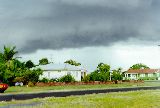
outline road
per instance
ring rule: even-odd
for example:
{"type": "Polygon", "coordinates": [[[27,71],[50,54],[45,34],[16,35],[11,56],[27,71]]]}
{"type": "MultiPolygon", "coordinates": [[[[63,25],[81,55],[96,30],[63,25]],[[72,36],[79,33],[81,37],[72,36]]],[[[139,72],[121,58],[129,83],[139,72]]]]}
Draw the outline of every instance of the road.
{"type": "Polygon", "coordinates": [[[96,93],[94,94],[103,93],[118,92],[136,91],[139,90],[153,90],[160,89],[160,86],[156,86],[158,87],[142,87],[122,88],[107,89],[91,90],[87,90],[71,91],[66,91],[50,92],[45,92],[35,93],[19,94],[12,94],[0,95],[0,101],[4,101],[19,100],[24,100],[36,98],[52,97],[62,97],[77,95],[93,94],[96,93]]]}

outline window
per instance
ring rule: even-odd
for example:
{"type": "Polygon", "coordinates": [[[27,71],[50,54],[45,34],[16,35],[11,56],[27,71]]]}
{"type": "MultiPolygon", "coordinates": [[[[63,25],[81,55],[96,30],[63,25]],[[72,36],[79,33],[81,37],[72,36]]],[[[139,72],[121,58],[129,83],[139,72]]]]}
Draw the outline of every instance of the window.
{"type": "Polygon", "coordinates": [[[128,74],[128,77],[131,77],[131,74],[128,74]]]}
{"type": "Polygon", "coordinates": [[[145,77],[148,77],[148,73],[145,73],[145,77]]]}
{"type": "Polygon", "coordinates": [[[157,77],[157,74],[155,73],[152,74],[154,75],[152,76],[157,77]]]}

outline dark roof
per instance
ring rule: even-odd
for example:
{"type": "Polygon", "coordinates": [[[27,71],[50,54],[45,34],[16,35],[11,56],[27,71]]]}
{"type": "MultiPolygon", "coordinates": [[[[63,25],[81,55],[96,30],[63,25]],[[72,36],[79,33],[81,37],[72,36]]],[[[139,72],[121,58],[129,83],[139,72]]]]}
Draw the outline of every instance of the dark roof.
{"type": "Polygon", "coordinates": [[[139,69],[133,70],[135,69],[130,69],[126,72],[129,73],[145,73],[143,74],[148,73],[153,73],[160,72],[160,69],[139,69]]]}

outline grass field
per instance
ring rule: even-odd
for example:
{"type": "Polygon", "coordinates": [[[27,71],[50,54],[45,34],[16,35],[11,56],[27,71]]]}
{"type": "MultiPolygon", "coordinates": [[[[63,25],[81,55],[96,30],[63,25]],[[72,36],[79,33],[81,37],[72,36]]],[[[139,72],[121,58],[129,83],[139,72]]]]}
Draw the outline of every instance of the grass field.
{"type": "Polygon", "coordinates": [[[96,89],[105,89],[114,88],[131,87],[146,86],[160,86],[160,82],[158,81],[153,81],[155,82],[149,81],[148,82],[140,83],[139,84],[133,83],[128,83],[118,84],[114,84],[102,85],[104,84],[98,85],[78,85],[74,86],[76,85],[62,86],[57,86],[41,87],[24,87],[26,86],[22,87],[10,87],[6,90],[4,94],[12,94],[23,93],[38,92],[42,92],[55,91],[74,90],[81,90],[96,89]]]}
{"type": "Polygon", "coordinates": [[[51,98],[36,99],[21,101],[2,102],[1,101],[0,106],[7,106],[12,108],[13,105],[14,107],[15,108],[160,108],[160,90],[152,90],[144,91],[145,90],[141,91],[123,92],[112,93],[104,94],[95,94],[80,96],[74,96],[58,98],[53,97],[51,98]],[[33,106],[32,103],[40,103],[40,104],[33,106]],[[32,105],[30,106],[25,106],[28,104],[32,105]],[[24,105],[25,103],[26,105],[24,105]]]}

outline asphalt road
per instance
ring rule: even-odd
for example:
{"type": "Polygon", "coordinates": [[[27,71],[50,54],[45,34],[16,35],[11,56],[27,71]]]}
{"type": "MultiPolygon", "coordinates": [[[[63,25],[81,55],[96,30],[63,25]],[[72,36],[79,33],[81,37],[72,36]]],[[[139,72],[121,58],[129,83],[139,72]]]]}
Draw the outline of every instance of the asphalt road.
{"type": "Polygon", "coordinates": [[[88,90],[72,91],[65,91],[51,92],[47,92],[35,93],[19,94],[12,94],[0,95],[0,101],[4,101],[19,100],[24,100],[36,98],[52,97],[62,97],[77,95],[93,94],[103,93],[118,92],[134,91],[141,90],[153,90],[160,89],[160,85],[158,88],[158,86],[156,87],[143,87],[127,88],[122,88],[106,89],[92,90],[88,90]]]}

